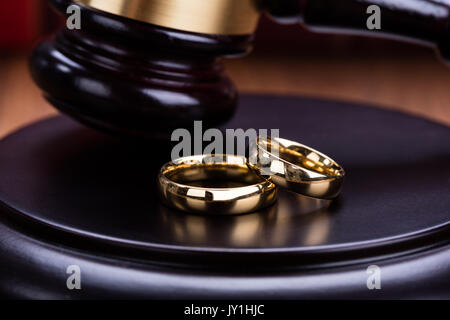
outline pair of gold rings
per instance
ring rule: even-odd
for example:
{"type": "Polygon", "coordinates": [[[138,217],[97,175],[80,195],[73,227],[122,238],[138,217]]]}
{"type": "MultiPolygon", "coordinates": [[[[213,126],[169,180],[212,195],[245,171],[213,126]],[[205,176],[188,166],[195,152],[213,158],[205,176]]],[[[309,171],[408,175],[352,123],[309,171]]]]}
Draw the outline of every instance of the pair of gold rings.
{"type": "Polygon", "coordinates": [[[161,168],[158,178],[160,195],[162,199],[168,206],[187,212],[215,215],[220,214],[241,214],[253,212],[269,206],[276,202],[278,187],[285,188],[296,193],[310,197],[330,200],[336,198],[342,189],[345,173],[342,167],[325,155],[313,149],[301,144],[281,138],[272,139],[258,136],[256,143],[250,148],[249,157],[233,155],[201,155],[182,158],[168,163],[161,168]]]}

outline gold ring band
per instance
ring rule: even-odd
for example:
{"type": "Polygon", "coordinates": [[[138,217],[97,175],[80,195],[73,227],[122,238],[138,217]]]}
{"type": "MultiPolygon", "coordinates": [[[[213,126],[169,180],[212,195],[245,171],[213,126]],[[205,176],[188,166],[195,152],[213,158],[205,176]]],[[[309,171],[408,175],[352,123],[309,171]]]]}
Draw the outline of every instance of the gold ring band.
{"type": "Polygon", "coordinates": [[[161,168],[158,178],[159,192],[162,199],[167,205],[173,208],[188,212],[212,215],[229,215],[249,213],[272,205],[277,200],[277,188],[272,182],[258,175],[249,168],[246,158],[242,156],[226,155],[200,155],[182,158],[166,164],[161,168]]]}
{"type": "Polygon", "coordinates": [[[260,14],[256,4],[256,0],[75,0],[76,3],[109,13],[139,21],[174,29],[191,32],[208,34],[225,35],[245,35],[252,34],[256,30],[260,14]]]}
{"type": "Polygon", "coordinates": [[[270,139],[271,138],[258,137],[256,143],[256,147],[252,147],[250,157],[251,167],[260,175],[270,176],[271,181],[276,185],[306,196],[323,199],[333,199],[338,196],[342,188],[345,175],[344,169],[333,160],[327,156],[309,147],[296,142],[280,138],[270,139]]]}

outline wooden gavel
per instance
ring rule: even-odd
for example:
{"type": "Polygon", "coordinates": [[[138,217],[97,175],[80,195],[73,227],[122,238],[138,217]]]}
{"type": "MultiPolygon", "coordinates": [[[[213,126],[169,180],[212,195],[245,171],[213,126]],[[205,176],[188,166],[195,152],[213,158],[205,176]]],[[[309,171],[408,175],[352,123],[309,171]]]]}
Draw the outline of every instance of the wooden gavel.
{"type": "Polygon", "coordinates": [[[216,0],[49,0],[64,15],[70,5],[76,5],[80,7],[81,21],[81,30],[64,28],[53,38],[39,45],[35,50],[31,59],[31,69],[34,80],[44,92],[46,98],[58,109],[85,124],[108,132],[147,138],[166,137],[176,128],[192,126],[194,120],[202,120],[205,127],[212,127],[223,123],[233,115],[238,101],[237,91],[225,73],[219,58],[243,55],[250,51],[260,15],[265,11],[280,23],[301,23],[314,30],[331,30],[347,32],[364,32],[369,34],[394,36],[402,39],[419,41],[437,47],[445,58],[450,56],[449,39],[450,1],[440,0],[216,0]],[[368,30],[367,25],[367,7],[377,5],[381,10],[382,30],[368,30]]]}

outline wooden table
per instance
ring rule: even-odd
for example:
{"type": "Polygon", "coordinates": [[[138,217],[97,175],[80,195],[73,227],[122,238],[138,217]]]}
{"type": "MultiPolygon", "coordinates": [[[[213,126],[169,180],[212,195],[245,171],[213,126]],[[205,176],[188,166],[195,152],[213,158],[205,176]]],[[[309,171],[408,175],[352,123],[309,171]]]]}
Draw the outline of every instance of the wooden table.
{"type": "MultiPolygon", "coordinates": [[[[406,45],[401,53],[365,52],[353,53],[349,55],[342,52],[330,52],[326,50],[319,54],[297,49],[291,51],[271,52],[264,48],[245,58],[226,61],[229,72],[242,92],[279,94],[286,95],[302,95],[367,103],[398,110],[425,117],[445,124],[450,125],[450,69],[445,67],[435,56],[432,50],[425,48],[414,48],[414,54],[406,57],[403,51],[410,47],[406,45]]],[[[57,113],[43,98],[40,91],[33,83],[29,75],[26,55],[0,56],[0,138],[26,124],[57,113]]]]}

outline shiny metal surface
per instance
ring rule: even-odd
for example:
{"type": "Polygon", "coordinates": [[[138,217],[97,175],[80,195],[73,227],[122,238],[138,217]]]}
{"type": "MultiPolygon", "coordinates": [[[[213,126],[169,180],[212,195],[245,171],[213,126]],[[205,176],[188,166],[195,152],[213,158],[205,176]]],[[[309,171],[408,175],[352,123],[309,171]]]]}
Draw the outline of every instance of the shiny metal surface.
{"type": "Polygon", "coordinates": [[[344,169],[332,159],[316,150],[296,142],[280,138],[271,139],[266,137],[258,137],[254,147],[251,148],[250,161],[254,170],[259,174],[269,177],[276,185],[306,196],[323,199],[335,199],[339,194],[343,185],[345,174],[344,169]]]}
{"type": "Polygon", "coordinates": [[[76,3],[113,14],[140,21],[160,26],[184,31],[209,34],[228,35],[239,35],[250,34],[254,32],[257,26],[260,14],[255,2],[255,0],[155,0],[75,0],[76,3]]]}

